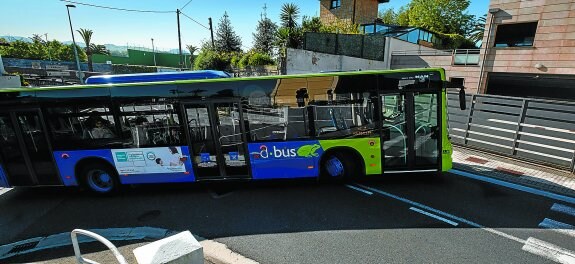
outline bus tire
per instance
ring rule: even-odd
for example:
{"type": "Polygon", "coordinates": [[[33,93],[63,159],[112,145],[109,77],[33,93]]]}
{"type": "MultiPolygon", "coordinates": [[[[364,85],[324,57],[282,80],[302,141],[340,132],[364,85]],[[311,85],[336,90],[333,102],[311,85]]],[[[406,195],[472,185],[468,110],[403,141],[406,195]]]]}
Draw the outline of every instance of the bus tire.
{"type": "Polygon", "coordinates": [[[330,154],[326,157],[321,166],[323,179],[329,181],[333,181],[340,182],[352,178],[354,174],[361,170],[359,163],[351,154],[335,152],[330,154]]]}
{"type": "Polygon", "coordinates": [[[115,193],[119,188],[119,183],[117,173],[109,166],[102,164],[94,164],[86,165],[81,171],[81,179],[82,185],[93,193],[104,195],[109,194],[115,193]]]}

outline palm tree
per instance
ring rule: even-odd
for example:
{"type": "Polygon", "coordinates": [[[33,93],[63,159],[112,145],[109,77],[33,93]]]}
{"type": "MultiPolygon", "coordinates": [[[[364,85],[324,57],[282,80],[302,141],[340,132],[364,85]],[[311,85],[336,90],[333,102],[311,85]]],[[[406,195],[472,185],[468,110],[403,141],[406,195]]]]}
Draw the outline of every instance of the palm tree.
{"type": "Polygon", "coordinates": [[[91,43],[90,45],[90,49],[93,55],[94,54],[99,54],[106,55],[110,55],[110,51],[105,47],[107,46],[102,45],[98,45],[91,43]]]}
{"type": "Polygon", "coordinates": [[[302,32],[298,26],[297,21],[299,17],[299,12],[300,12],[299,8],[296,4],[292,3],[284,3],[281,8],[280,17],[281,25],[283,28],[287,28],[288,32],[288,36],[287,47],[294,48],[298,47],[302,37],[302,32]]]}
{"type": "Polygon", "coordinates": [[[82,29],[78,30],[77,30],[83,39],[86,45],[85,50],[86,54],[88,58],[88,68],[90,72],[93,72],[92,55],[91,43],[91,39],[93,32],[92,30],[86,29],[82,29]]]}
{"type": "Polygon", "coordinates": [[[199,48],[195,46],[191,45],[186,45],[186,47],[190,53],[190,69],[193,69],[194,63],[194,54],[199,48]]]}
{"type": "Polygon", "coordinates": [[[468,37],[473,43],[477,43],[483,40],[485,27],[486,25],[486,15],[483,15],[475,20],[473,24],[470,32],[468,37]]]}
{"type": "Polygon", "coordinates": [[[298,6],[294,3],[284,3],[282,6],[280,16],[281,23],[282,27],[284,27],[288,28],[292,30],[298,26],[297,24],[297,20],[299,17],[299,13],[300,11],[298,6]]]}

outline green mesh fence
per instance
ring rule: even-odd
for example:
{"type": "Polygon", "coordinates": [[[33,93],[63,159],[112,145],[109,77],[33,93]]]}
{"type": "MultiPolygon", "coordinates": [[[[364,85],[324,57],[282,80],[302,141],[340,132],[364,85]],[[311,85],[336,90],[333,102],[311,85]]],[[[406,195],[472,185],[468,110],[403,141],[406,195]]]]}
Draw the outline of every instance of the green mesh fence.
{"type": "Polygon", "coordinates": [[[306,50],[337,55],[341,55],[366,59],[383,61],[384,59],[385,37],[380,35],[341,34],[327,33],[313,33],[309,32],[305,34],[304,50],[306,50]]]}

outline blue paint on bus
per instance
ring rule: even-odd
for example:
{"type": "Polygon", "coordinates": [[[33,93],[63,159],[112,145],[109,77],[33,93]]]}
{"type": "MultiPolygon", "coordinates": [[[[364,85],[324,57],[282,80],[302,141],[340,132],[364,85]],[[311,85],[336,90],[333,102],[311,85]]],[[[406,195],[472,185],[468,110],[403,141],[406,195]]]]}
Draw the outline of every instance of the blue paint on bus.
{"type": "Polygon", "coordinates": [[[219,78],[229,78],[233,76],[223,71],[205,70],[199,71],[168,72],[154,73],[142,73],[132,74],[110,75],[93,76],[86,79],[86,84],[108,84],[129,83],[154,82],[184,80],[210,79],[219,78]]]}
{"type": "Polygon", "coordinates": [[[11,187],[8,182],[7,177],[1,164],[0,167],[0,187],[4,187],[8,188],[11,187]]]}
{"type": "Polygon", "coordinates": [[[252,143],[248,144],[248,150],[250,154],[250,158],[252,169],[252,175],[253,179],[277,179],[294,178],[317,177],[319,174],[319,159],[323,153],[323,149],[317,140],[311,141],[298,141],[258,143],[252,143]]]}
{"type": "MultiPolygon", "coordinates": [[[[110,149],[90,150],[64,151],[55,151],[54,156],[63,182],[65,186],[78,186],[77,176],[75,172],[76,165],[81,161],[88,158],[97,158],[107,162],[111,165],[115,167],[119,175],[119,180],[121,184],[165,183],[188,182],[193,182],[195,179],[190,158],[189,149],[187,146],[180,147],[182,156],[182,165],[185,169],[175,172],[161,173],[163,172],[145,173],[146,166],[163,166],[157,160],[156,156],[152,157],[142,149],[124,149],[114,150],[110,149]],[[128,168],[115,162],[113,154],[115,152],[133,153],[137,153],[143,157],[150,160],[146,163],[145,161],[132,165],[137,169],[142,169],[142,173],[132,169],[128,168]],[[134,171],[129,173],[125,171],[134,171]]],[[[166,147],[157,147],[153,149],[169,149],[166,147]]],[[[117,155],[116,160],[119,160],[117,155]]]]}

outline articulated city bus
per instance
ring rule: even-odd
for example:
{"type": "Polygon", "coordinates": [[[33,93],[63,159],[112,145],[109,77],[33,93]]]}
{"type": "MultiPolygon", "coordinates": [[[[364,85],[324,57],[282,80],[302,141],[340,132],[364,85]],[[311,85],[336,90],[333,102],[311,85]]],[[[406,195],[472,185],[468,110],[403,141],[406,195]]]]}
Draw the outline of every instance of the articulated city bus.
{"type": "Polygon", "coordinates": [[[445,81],[444,69],[425,69],[347,72],[246,78],[230,78],[36,88],[0,89],[0,186],[81,186],[98,193],[109,193],[126,184],[193,182],[212,180],[255,180],[304,178],[337,179],[363,177],[383,177],[387,174],[414,172],[439,173],[450,169],[452,148],[447,135],[445,81]]]}

